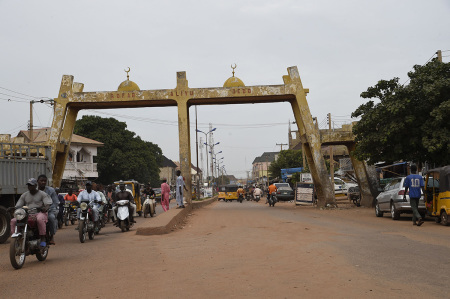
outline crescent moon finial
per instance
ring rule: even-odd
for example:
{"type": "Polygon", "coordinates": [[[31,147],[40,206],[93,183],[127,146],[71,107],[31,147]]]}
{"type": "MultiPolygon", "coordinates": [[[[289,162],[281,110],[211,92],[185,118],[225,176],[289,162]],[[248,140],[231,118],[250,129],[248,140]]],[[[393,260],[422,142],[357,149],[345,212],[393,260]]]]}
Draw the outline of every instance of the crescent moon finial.
{"type": "Polygon", "coordinates": [[[234,71],[237,66],[235,62],[234,66],[234,68],[232,63],[231,66],[231,67],[233,71],[232,72],[233,77],[234,77],[235,71],[234,71]]]}
{"type": "Polygon", "coordinates": [[[129,66],[127,71],[126,69],[124,70],[127,74],[127,80],[129,80],[129,76],[130,68],[129,66]]]}

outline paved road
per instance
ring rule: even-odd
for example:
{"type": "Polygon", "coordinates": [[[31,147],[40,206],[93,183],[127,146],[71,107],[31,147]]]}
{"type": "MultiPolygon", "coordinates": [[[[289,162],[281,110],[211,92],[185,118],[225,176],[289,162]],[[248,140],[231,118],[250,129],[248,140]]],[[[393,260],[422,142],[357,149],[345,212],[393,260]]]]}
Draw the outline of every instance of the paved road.
{"type": "MultiPolygon", "coordinates": [[[[59,231],[57,237],[57,245],[52,247],[47,262],[38,262],[34,256],[28,256],[23,270],[12,270],[8,255],[9,244],[0,244],[0,287],[3,297],[68,297],[109,298],[119,297],[144,298],[148,297],[165,298],[300,298],[359,298],[363,297],[376,298],[447,297],[450,260],[448,253],[450,248],[450,227],[443,227],[428,220],[422,227],[413,227],[410,218],[404,217],[399,221],[392,221],[387,216],[377,219],[371,209],[355,208],[342,210],[322,211],[306,207],[295,207],[288,203],[270,208],[262,202],[228,203],[218,202],[202,209],[194,211],[183,228],[167,235],[155,236],[136,236],[133,231],[122,233],[110,224],[94,240],[81,244],[72,225],[59,231]]],[[[153,219],[138,218],[137,227],[153,219]]]]}

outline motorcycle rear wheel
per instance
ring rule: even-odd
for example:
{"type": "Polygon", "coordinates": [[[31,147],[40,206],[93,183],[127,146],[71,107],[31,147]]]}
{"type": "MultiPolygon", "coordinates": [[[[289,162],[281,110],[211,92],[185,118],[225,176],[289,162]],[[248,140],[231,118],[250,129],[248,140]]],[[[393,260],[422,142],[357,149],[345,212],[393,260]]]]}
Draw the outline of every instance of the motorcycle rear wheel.
{"type": "Polygon", "coordinates": [[[69,220],[68,216],[65,215],[64,218],[65,226],[69,226],[69,220]]]}
{"type": "Polygon", "coordinates": [[[125,232],[126,230],[126,226],[124,221],[121,221],[120,226],[122,232],[125,232]]]}
{"type": "Polygon", "coordinates": [[[21,269],[23,266],[25,262],[26,256],[25,252],[22,252],[22,247],[23,237],[17,237],[19,238],[14,238],[14,242],[11,242],[10,249],[10,261],[12,266],[16,269],[21,269]]]}
{"type": "Polygon", "coordinates": [[[86,239],[86,232],[85,221],[83,220],[79,220],[79,230],[78,228],[79,234],[79,238],[81,243],[84,243],[86,239]]]}
{"type": "Polygon", "coordinates": [[[42,252],[40,251],[36,253],[36,258],[40,261],[45,261],[48,255],[49,248],[47,245],[44,250],[42,252]]]}

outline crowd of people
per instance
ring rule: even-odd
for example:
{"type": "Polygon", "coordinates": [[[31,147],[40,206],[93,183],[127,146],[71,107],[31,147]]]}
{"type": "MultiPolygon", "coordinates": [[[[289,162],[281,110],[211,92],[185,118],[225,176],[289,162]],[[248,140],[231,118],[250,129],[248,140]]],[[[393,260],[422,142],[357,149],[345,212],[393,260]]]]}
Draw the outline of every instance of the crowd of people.
{"type": "MultiPolygon", "coordinates": [[[[60,189],[48,186],[48,178],[44,175],[40,175],[37,179],[31,178],[27,181],[28,191],[22,194],[15,206],[16,209],[26,206],[30,209],[36,209],[35,219],[38,227],[41,240],[40,246],[43,247],[47,246],[45,236],[48,228],[51,237],[49,243],[51,245],[56,245],[55,238],[58,228],[58,220],[62,221],[65,202],[72,202],[78,206],[83,201],[89,202],[92,206],[92,210],[96,229],[98,229],[99,215],[99,210],[102,205],[110,204],[114,210],[113,217],[115,221],[117,212],[115,203],[120,200],[129,200],[129,209],[130,221],[135,223],[134,217],[136,213],[136,206],[134,198],[131,192],[127,190],[124,182],[120,181],[118,185],[112,184],[105,187],[100,184],[93,183],[90,181],[85,182],[84,190],[76,194],[75,190],[69,188],[67,193],[63,196],[60,189]]],[[[176,199],[178,208],[185,208],[183,199],[184,195],[184,191],[187,191],[181,171],[177,171],[176,190],[176,199]]],[[[167,183],[167,179],[163,179],[161,185],[161,205],[164,211],[169,211],[170,193],[170,187],[167,183]]],[[[146,197],[155,197],[156,194],[149,182],[143,190],[138,190],[141,195],[141,204],[143,204],[146,197]]],[[[11,234],[14,234],[16,227],[16,218],[11,218],[11,234]]],[[[77,212],[77,219],[80,219],[80,210],[78,207],[77,212]]],[[[79,229],[77,225],[75,229],[79,229]]]]}

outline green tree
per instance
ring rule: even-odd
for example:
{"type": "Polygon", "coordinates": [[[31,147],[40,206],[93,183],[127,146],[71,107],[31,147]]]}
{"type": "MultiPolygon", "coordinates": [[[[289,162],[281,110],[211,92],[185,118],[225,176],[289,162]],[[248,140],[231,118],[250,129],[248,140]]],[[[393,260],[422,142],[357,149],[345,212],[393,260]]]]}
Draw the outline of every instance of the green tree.
{"type": "Polygon", "coordinates": [[[392,162],[400,160],[435,163],[441,165],[446,165],[450,164],[450,67],[450,63],[444,63],[434,60],[423,66],[415,65],[413,71],[407,73],[411,81],[406,86],[399,84],[399,79],[381,80],[374,86],[361,93],[361,97],[365,99],[379,99],[378,104],[371,100],[360,106],[352,113],[352,117],[361,117],[360,121],[353,127],[353,132],[356,136],[357,145],[354,153],[359,160],[367,160],[370,165],[380,161],[392,162]]]}
{"type": "Polygon", "coordinates": [[[151,182],[153,186],[159,186],[159,167],[162,157],[162,152],[158,145],[143,140],[133,132],[129,131],[126,124],[113,118],[102,118],[98,116],[83,116],[82,119],[76,121],[74,133],[89,138],[102,142],[104,146],[99,148],[97,158],[99,176],[98,181],[104,184],[108,184],[121,179],[125,180],[134,179],[142,183],[151,182]]]}
{"type": "Polygon", "coordinates": [[[303,163],[301,150],[284,150],[279,152],[279,154],[276,160],[270,164],[269,169],[269,173],[271,178],[281,177],[281,169],[302,167],[303,163]]]}

